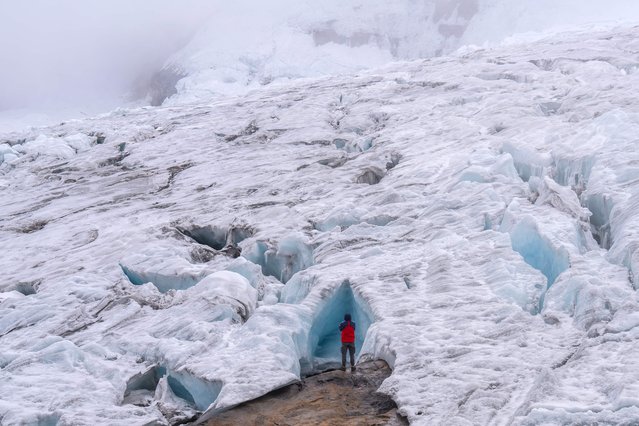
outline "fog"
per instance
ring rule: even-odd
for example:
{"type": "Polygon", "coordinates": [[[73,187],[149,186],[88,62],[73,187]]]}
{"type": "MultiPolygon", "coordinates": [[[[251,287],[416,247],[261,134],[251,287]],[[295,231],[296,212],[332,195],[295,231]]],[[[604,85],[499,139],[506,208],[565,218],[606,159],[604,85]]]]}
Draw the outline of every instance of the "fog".
{"type": "Polygon", "coordinates": [[[212,9],[212,1],[200,0],[0,0],[0,110],[52,111],[58,109],[94,110],[108,108],[123,102],[130,93],[136,81],[142,81],[161,67],[169,55],[185,44],[208,17],[212,9]]]}
{"type": "Polygon", "coordinates": [[[623,21],[639,19],[639,2],[635,0],[321,0],[273,0],[269,1],[235,0],[220,7],[220,12],[213,14],[209,22],[179,54],[172,58],[172,63],[188,75],[178,83],[178,93],[167,101],[172,104],[208,99],[213,95],[237,94],[272,82],[324,75],[354,73],[365,68],[376,68],[394,60],[409,60],[449,54],[466,45],[495,46],[507,41],[511,43],[546,36],[551,32],[588,28],[585,33],[592,32],[594,23],[608,27],[623,21]]]}
{"type": "Polygon", "coordinates": [[[188,73],[176,102],[204,98],[211,93],[230,93],[264,81],[345,72],[379,65],[394,59],[410,59],[451,52],[463,44],[497,43],[514,33],[539,30],[560,25],[576,25],[599,20],[639,20],[639,2],[634,0],[258,0],[72,0],[0,0],[0,131],[111,110],[117,106],[143,103],[150,78],[167,63],[176,65],[188,73]]]}

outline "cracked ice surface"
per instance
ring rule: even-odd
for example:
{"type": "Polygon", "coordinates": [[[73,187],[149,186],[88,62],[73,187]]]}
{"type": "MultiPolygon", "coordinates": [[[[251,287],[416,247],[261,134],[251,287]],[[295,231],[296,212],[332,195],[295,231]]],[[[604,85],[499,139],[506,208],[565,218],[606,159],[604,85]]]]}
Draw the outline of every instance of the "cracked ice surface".
{"type": "Polygon", "coordinates": [[[137,424],[178,422],[246,401],[299,379],[304,369],[327,358],[325,343],[335,338],[322,323],[336,321],[341,308],[364,311],[367,328],[358,356],[385,359],[394,371],[382,386],[413,424],[617,424],[638,422],[639,320],[635,278],[639,265],[639,156],[636,146],[639,123],[637,56],[639,28],[604,32],[568,33],[528,45],[471,51],[452,57],[392,65],[356,76],[333,77],[277,85],[216,103],[130,110],[0,138],[0,206],[0,270],[0,414],[3,424],[137,424]],[[247,229],[231,252],[205,239],[184,234],[184,223],[211,230],[247,229]],[[144,373],[153,377],[149,384],[131,387],[144,373]],[[378,179],[361,179],[369,171],[378,171],[378,179]],[[335,141],[344,145],[368,149],[340,150],[335,141]]]}

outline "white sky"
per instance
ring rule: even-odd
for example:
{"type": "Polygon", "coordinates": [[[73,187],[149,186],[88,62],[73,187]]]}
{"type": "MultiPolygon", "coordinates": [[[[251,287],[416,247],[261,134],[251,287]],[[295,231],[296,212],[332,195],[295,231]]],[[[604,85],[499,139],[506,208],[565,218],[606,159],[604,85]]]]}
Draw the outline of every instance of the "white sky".
{"type": "Polygon", "coordinates": [[[199,0],[0,0],[0,109],[48,109],[71,104],[95,103],[108,105],[116,101],[127,90],[134,79],[159,68],[169,55],[185,43],[210,13],[214,1],[199,0]]]}

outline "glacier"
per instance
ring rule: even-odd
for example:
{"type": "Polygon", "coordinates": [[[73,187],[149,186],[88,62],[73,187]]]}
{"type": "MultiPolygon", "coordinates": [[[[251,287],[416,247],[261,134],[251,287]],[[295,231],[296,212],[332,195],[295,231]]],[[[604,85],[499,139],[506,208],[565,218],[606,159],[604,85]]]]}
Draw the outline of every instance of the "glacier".
{"type": "Polygon", "coordinates": [[[397,402],[398,412],[415,425],[633,424],[639,422],[638,380],[639,320],[636,276],[639,270],[639,165],[638,149],[639,26],[570,31],[522,44],[488,48],[467,48],[449,56],[389,64],[355,74],[280,81],[240,95],[182,104],[135,108],[0,136],[0,270],[0,417],[2,424],[172,424],[191,421],[203,423],[223,411],[335,365],[339,358],[337,324],[348,310],[358,325],[358,360],[385,360],[393,371],[379,389],[397,402]]]}
{"type": "MultiPolygon", "coordinates": [[[[467,46],[486,46],[538,39],[548,33],[586,25],[596,28],[625,21],[636,22],[639,18],[639,9],[633,0],[590,1],[570,0],[419,0],[351,0],[347,1],[325,0],[320,4],[309,0],[280,0],[258,3],[248,0],[217,4],[212,13],[186,45],[171,55],[154,77],[157,84],[150,87],[148,97],[155,106],[161,103],[176,105],[222,95],[239,94],[258,87],[299,78],[337,75],[382,66],[391,61],[412,60],[449,54],[467,46]]],[[[541,108],[552,112],[555,102],[543,102],[541,108]]]]}

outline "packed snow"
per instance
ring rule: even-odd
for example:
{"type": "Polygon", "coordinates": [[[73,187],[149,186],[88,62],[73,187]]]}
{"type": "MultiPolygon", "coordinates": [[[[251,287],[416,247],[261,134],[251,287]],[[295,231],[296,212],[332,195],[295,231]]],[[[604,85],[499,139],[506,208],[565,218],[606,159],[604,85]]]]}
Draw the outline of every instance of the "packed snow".
{"type": "Polygon", "coordinates": [[[467,50],[454,56],[394,64],[360,74],[273,84],[237,97],[183,105],[129,110],[0,137],[0,243],[4,250],[0,262],[0,418],[3,424],[166,424],[206,419],[218,412],[294,382],[339,360],[337,325],[347,310],[358,324],[358,359],[384,359],[394,370],[379,390],[391,396],[412,424],[632,424],[639,421],[639,320],[635,278],[639,265],[638,71],[639,27],[565,33],[523,45],[467,50]]]}

